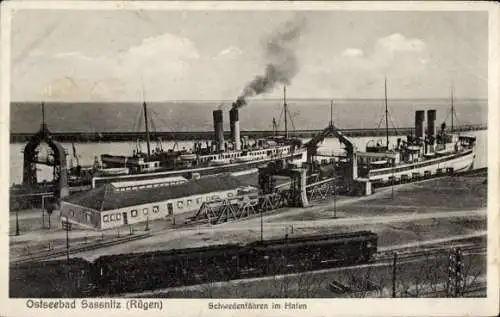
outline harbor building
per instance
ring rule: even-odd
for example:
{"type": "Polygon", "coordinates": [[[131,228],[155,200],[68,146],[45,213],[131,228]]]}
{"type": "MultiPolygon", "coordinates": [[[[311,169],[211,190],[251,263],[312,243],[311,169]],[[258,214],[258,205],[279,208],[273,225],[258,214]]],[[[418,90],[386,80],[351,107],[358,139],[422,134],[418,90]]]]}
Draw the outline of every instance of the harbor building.
{"type": "Polygon", "coordinates": [[[102,230],[158,219],[171,219],[176,215],[193,212],[199,209],[204,202],[234,197],[238,195],[240,191],[248,187],[236,177],[229,175],[212,175],[189,181],[182,177],[173,177],[159,180],[116,183],[112,183],[84,192],[80,192],[65,198],[61,201],[60,210],[61,220],[66,219],[71,223],[84,228],[102,230]]]}

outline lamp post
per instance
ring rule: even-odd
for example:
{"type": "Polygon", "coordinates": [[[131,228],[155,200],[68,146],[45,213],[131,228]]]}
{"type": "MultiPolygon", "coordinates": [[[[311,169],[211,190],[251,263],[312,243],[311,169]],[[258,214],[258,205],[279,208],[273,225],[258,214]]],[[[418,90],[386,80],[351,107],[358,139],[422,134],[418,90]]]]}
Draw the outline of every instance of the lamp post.
{"type": "Polygon", "coordinates": [[[337,196],[336,179],[337,176],[336,171],[336,161],[334,156],[332,160],[333,168],[333,178],[334,176],[333,184],[334,196],[333,203],[334,213],[333,217],[334,219],[337,217],[336,212],[336,204],[337,196]]]}
{"type": "Polygon", "coordinates": [[[149,214],[147,214],[146,223],[145,231],[149,231],[150,230],[149,225],[149,214]]]}
{"type": "Polygon", "coordinates": [[[44,213],[45,207],[44,205],[45,195],[42,195],[42,200],[41,204],[42,212],[42,228],[45,229],[44,217],[44,213]]]}
{"type": "Polygon", "coordinates": [[[262,243],[263,241],[263,211],[261,209],[260,215],[260,219],[261,231],[261,235],[260,239],[262,243]]]}
{"type": "Polygon", "coordinates": [[[394,199],[394,184],[395,180],[394,169],[394,162],[391,162],[392,168],[392,176],[391,193],[391,198],[394,199]]]}
{"type": "Polygon", "coordinates": [[[336,191],[336,187],[335,180],[334,181],[334,202],[333,200],[334,204],[334,216],[332,217],[337,218],[336,211],[337,213],[336,206],[336,199],[337,201],[336,197],[337,195],[336,191]]]}
{"type": "Polygon", "coordinates": [[[48,218],[49,229],[51,229],[51,215],[54,209],[55,208],[53,204],[51,204],[53,203],[49,204],[47,208],[48,218]]]}
{"type": "Polygon", "coordinates": [[[15,235],[18,236],[20,235],[19,225],[18,210],[16,207],[16,231],[15,235]]]}

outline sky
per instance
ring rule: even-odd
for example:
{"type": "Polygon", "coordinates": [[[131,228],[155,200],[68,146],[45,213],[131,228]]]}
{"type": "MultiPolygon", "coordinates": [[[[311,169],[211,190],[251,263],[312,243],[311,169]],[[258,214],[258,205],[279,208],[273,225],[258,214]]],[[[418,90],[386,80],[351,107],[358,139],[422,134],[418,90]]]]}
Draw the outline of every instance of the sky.
{"type": "MultiPolygon", "coordinates": [[[[284,44],[288,53],[293,55],[298,67],[287,79],[287,93],[290,98],[384,98],[384,77],[387,77],[388,98],[448,98],[452,84],[456,98],[487,98],[488,40],[488,17],[486,12],[448,12],[300,11],[198,11],[108,10],[104,11],[60,10],[18,10],[12,16],[11,59],[11,100],[16,101],[107,101],[234,100],[256,76],[263,75],[270,60],[268,42],[291,21],[302,21],[300,30],[296,38],[284,44]]],[[[275,86],[256,98],[279,98],[282,94],[282,83],[278,82],[275,86]]]]}

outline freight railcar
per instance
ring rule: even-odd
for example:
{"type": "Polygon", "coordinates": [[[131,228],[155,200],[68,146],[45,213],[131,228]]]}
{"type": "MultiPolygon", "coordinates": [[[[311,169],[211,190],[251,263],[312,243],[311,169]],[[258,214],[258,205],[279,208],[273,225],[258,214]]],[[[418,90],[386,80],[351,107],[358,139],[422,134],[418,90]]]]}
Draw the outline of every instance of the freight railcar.
{"type": "Polygon", "coordinates": [[[377,249],[377,235],[367,231],[270,240],[242,245],[233,244],[178,250],[160,251],[137,254],[129,254],[101,257],[94,264],[93,272],[97,287],[95,295],[105,295],[129,292],[135,292],[210,282],[252,277],[281,274],[341,266],[370,260],[377,249]]]}
{"type": "Polygon", "coordinates": [[[209,281],[220,281],[235,278],[235,271],[232,264],[233,259],[238,256],[241,247],[236,244],[221,245],[205,247],[142,253],[104,256],[97,259],[93,266],[93,274],[97,287],[96,292],[100,295],[158,289],[163,288],[197,284],[209,281]]]}
{"type": "Polygon", "coordinates": [[[242,254],[241,259],[252,270],[259,272],[263,275],[269,275],[310,270],[315,270],[370,261],[377,250],[377,234],[367,231],[360,231],[358,232],[310,236],[280,239],[255,242],[247,246],[248,249],[245,255],[242,254]]]}

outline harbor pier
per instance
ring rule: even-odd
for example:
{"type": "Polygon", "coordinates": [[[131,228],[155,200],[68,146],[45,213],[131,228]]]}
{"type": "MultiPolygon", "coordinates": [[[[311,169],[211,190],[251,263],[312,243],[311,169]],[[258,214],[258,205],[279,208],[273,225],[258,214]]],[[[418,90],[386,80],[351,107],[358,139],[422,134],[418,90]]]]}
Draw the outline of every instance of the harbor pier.
{"type": "MultiPolygon", "coordinates": [[[[144,132],[133,132],[119,131],[117,132],[51,132],[51,137],[55,140],[61,142],[119,142],[132,141],[144,139],[144,132]]],[[[198,140],[205,140],[212,139],[214,131],[182,131],[166,132],[158,131],[156,132],[150,132],[152,138],[158,138],[169,141],[175,140],[179,141],[198,140]]],[[[385,136],[387,131],[383,128],[362,128],[360,129],[342,129],[343,134],[350,137],[385,136]]],[[[273,136],[277,132],[270,130],[252,130],[248,131],[240,130],[241,137],[258,138],[273,136]]],[[[320,128],[316,130],[294,130],[288,131],[289,137],[306,138],[310,138],[321,132],[320,128]]],[[[488,124],[470,124],[466,125],[455,126],[454,132],[464,132],[486,130],[488,124]]],[[[11,133],[10,140],[11,143],[23,143],[28,141],[33,133],[11,133]]],[[[389,135],[408,135],[414,133],[414,127],[389,129],[389,135]]],[[[224,138],[228,140],[231,136],[229,131],[224,131],[224,138]]]]}

